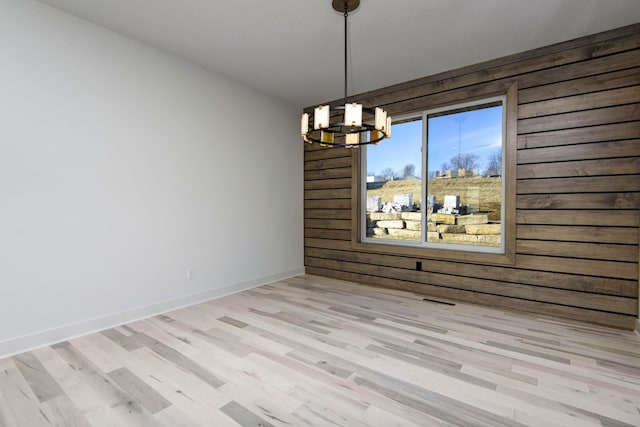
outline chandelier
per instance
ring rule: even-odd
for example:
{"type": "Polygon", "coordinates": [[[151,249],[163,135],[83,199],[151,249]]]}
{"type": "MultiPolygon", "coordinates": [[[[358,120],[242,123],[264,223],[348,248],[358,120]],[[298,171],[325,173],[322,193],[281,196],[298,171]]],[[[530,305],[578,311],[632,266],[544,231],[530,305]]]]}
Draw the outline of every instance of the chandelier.
{"type": "Polygon", "coordinates": [[[347,79],[348,49],[347,45],[348,13],[359,8],[360,0],[332,0],[332,6],[335,11],[343,13],[344,19],[344,105],[331,106],[327,105],[321,105],[315,108],[312,114],[303,112],[301,122],[301,133],[303,140],[307,143],[318,143],[322,146],[329,147],[337,147],[356,148],[363,145],[378,144],[382,139],[391,137],[391,118],[386,111],[379,107],[371,108],[355,102],[348,102],[348,86],[347,79]],[[342,122],[338,121],[342,116],[342,122]]]}

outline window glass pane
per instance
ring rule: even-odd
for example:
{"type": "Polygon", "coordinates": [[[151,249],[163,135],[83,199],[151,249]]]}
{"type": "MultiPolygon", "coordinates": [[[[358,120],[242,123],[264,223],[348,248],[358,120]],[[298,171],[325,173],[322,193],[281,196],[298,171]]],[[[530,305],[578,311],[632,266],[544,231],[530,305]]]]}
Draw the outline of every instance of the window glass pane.
{"type": "Polygon", "coordinates": [[[369,145],[366,150],[366,237],[393,240],[404,240],[419,243],[422,239],[422,172],[422,142],[423,138],[422,119],[414,119],[407,121],[393,123],[392,128],[392,140],[384,140],[378,145],[369,145]]]}
{"type": "Polygon", "coordinates": [[[427,117],[427,159],[428,169],[427,180],[426,239],[427,243],[473,245],[499,247],[501,243],[502,203],[502,187],[503,107],[501,102],[430,114],[427,117]]]}
{"type": "Polygon", "coordinates": [[[361,173],[366,175],[362,205],[367,211],[362,213],[362,238],[371,243],[390,243],[441,249],[499,253],[504,252],[503,201],[504,194],[503,163],[505,97],[501,96],[427,111],[417,116],[407,116],[394,122],[391,140],[386,140],[376,146],[366,146],[361,173]]]}

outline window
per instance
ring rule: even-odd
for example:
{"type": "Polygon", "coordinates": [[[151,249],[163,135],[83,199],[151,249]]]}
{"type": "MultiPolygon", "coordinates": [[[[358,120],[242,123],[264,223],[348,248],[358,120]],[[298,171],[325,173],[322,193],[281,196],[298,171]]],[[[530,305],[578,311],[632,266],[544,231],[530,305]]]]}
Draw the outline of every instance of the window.
{"type": "Polygon", "coordinates": [[[396,119],[392,127],[392,139],[375,146],[369,146],[361,153],[361,220],[360,241],[364,243],[394,245],[501,254],[505,254],[505,158],[507,135],[506,96],[497,96],[430,110],[396,119]]]}

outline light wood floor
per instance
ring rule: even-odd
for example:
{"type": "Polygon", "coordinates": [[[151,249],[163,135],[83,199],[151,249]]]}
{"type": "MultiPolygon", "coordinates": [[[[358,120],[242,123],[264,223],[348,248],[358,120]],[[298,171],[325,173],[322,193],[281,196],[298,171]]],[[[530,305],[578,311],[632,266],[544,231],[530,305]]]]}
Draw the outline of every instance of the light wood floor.
{"type": "Polygon", "coordinates": [[[25,427],[50,426],[386,426],[607,426],[640,425],[640,338],[633,333],[567,321],[462,304],[449,305],[423,300],[422,296],[311,276],[301,276],[9,358],[0,360],[0,425],[25,427]]]}

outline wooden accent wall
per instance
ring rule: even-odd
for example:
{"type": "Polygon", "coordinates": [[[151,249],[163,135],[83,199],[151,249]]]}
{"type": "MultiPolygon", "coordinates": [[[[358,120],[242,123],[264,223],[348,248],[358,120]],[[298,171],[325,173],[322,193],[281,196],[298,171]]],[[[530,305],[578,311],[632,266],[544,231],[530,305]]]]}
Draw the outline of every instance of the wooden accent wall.
{"type": "Polygon", "coordinates": [[[546,314],[632,329],[638,314],[640,203],[640,24],[631,26],[511,56],[364,94],[358,98],[371,105],[384,105],[391,114],[424,109],[447,100],[453,93],[463,90],[471,96],[478,90],[516,82],[518,87],[515,226],[515,261],[509,265],[477,263],[404,255],[389,250],[383,253],[364,250],[352,242],[353,221],[352,202],[358,195],[354,187],[358,150],[305,146],[305,264],[307,273],[381,286],[404,289],[436,297],[546,314]],[[416,261],[422,261],[422,271],[416,271],[416,261]]]}

